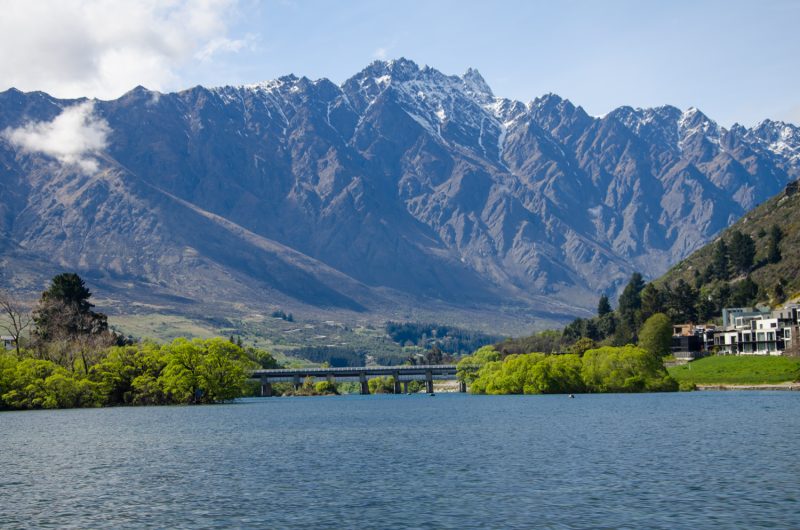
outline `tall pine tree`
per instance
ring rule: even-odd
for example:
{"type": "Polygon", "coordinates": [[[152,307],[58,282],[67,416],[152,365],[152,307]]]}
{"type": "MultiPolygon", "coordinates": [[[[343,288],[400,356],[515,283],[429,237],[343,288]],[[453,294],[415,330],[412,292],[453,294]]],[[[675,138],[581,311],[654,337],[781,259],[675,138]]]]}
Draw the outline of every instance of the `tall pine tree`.
{"type": "Polygon", "coordinates": [[[715,246],[712,258],[711,269],[714,277],[721,280],[725,280],[729,279],[729,266],[728,247],[724,240],[721,238],[715,246]]]}

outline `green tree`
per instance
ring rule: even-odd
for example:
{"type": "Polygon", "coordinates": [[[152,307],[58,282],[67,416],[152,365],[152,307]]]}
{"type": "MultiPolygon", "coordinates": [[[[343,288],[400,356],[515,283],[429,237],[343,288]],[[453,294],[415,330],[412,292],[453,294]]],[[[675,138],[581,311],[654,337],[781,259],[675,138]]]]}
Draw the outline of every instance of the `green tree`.
{"type": "Polygon", "coordinates": [[[626,344],[635,340],[635,333],[638,328],[641,317],[641,293],[645,285],[642,275],[638,272],[634,272],[619,298],[618,307],[616,312],[618,318],[615,329],[614,340],[614,344],[626,344]]]}
{"type": "Polygon", "coordinates": [[[567,349],[567,353],[570,354],[576,355],[580,357],[588,350],[596,348],[596,344],[595,341],[588,337],[584,337],[578,340],[567,349]]]}
{"type": "Polygon", "coordinates": [[[782,278],[773,286],[773,297],[776,303],[780,304],[785,302],[786,300],[785,284],[786,280],[782,278]]]}
{"type": "Polygon", "coordinates": [[[634,272],[625,288],[620,296],[618,306],[618,311],[623,318],[634,313],[640,309],[641,305],[641,293],[645,285],[642,275],[638,272],[634,272]]]}
{"type": "Polygon", "coordinates": [[[611,342],[614,346],[619,346],[619,347],[632,344],[636,341],[636,329],[630,321],[626,320],[620,320],[617,324],[611,342]]]}
{"type": "Polygon", "coordinates": [[[652,283],[648,283],[641,291],[641,318],[645,320],[654,314],[663,312],[666,310],[664,293],[660,290],[652,283]]]}
{"type": "Polygon", "coordinates": [[[759,286],[752,280],[750,276],[747,276],[746,278],[733,284],[731,288],[731,292],[728,301],[730,305],[737,307],[754,305],[753,304],[757,299],[759,290],[759,286]]]}
{"type": "Polygon", "coordinates": [[[101,405],[103,397],[100,385],[71,373],[51,361],[27,358],[17,361],[10,370],[8,368],[4,377],[7,387],[2,397],[2,401],[11,408],[22,409],[89,407],[101,405]]]}
{"type": "Polygon", "coordinates": [[[188,340],[180,338],[161,348],[166,362],[158,380],[165,393],[177,403],[213,403],[232,399],[243,394],[249,370],[257,365],[246,357],[239,347],[222,338],[188,340]]]}
{"type": "Polygon", "coordinates": [[[598,339],[604,339],[613,335],[616,330],[617,320],[614,312],[598,317],[597,322],[598,339]]]}
{"type": "Polygon", "coordinates": [[[484,346],[474,352],[472,355],[463,357],[457,364],[457,379],[464,382],[468,385],[471,385],[477,377],[479,370],[488,363],[492,362],[499,361],[501,357],[500,353],[496,351],[493,346],[484,346]]]}
{"type": "Polygon", "coordinates": [[[714,248],[712,256],[711,270],[715,278],[723,280],[727,280],[730,275],[729,268],[730,268],[728,251],[728,247],[724,239],[720,238],[714,248]]]}
{"type": "Polygon", "coordinates": [[[666,372],[660,360],[641,348],[632,346],[622,347],[604,347],[586,352],[582,359],[582,378],[588,390],[596,392],[630,392],[653,391],[677,391],[677,383],[666,372]]]}
{"type": "Polygon", "coordinates": [[[607,295],[603,294],[600,298],[598,303],[597,316],[601,317],[607,314],[611,313],[612,309],[607,295]]]}
{"type": "Polygon", "coordinates": [[[743,234],[740,230],[733,230],[729,247],[730,263],[733,269],[738,273],[747,273],[752,268],[756,251],[754,240],[748,235],[743,234]]]}
{"type": "Polygon", "coordinates": [[[671,352],[672,334],[672,324],[669,318],[664,313],[656,313],[647,319],[639,333],[639,346],[653,355],[660,358],[667,355],[671,352]]]}
{"type": "Polygon", "coordinates": [[[74,338],[79,335],[99,335],[107,333],[108,328],[106,315],[92,311],[93,304],[89,302],[91,293],[81,278],[76,273],[62,273],[53,278],[49,287],[44,291],[33,315],[35,326],[35,333],[40,340],[47,341],[64,338],[74,338]]]}
{"type": "Polygon", "coordinates": [[[577,393],[585,391],[581,373],[582,369],[581,359],[576,355],[568,354],[566,355],[550,355],[540,359],[527,368],[523,384],[523,394],[531,394],[577,393]]]}
{"type": "Polygon", "coordinates": [[[780,243],[783,237],[783,232],[778,225],[773,225],[770,230],[770,238],[767,255],[767,261],[772,264],[780,262],[782,258],[782,254],[780,248],[780,243]]]}
{"type": "Polygon", "coordinates": [[[390,376],[380,377],[373,378],[368,381],[368,385],[370,393],[374,394],[378,394],[383,393],[390,394],[394,392],[394,378],[390,376]]]}
{"type": "Polygon", "coordinates": [[[704,322],[709,320],[721,311],[717,311],[715,304],[711,296],[705,292],[701,292],[698,297],[695,307],[698,322],[704,322]]]}
{"type": "Polygon", "coordinates": [[[697,290],[681,278],[674,287],[670,291],[668,297],[668,312],[673,321],[680,322],[697,322],[696,304],[698,296],[697,290]]]}
{"type": "Polygon", "coordinates": [[[156,344],[149,341],[135,345],[122,346],[109,348],[104,358],[90,369],[90,377],[102,385],[106,399],[106,404],[135,404],[139,403],[158,404],[162,403],[163,393],[153,394],[153,387],[144,383],[157,379],[165,363],[161,354],[161,348],[156,344]],[[147,395],[142,395],[142,389],[147,395]]]}
{"type": "Polygon", "coordinates": [[[203,393],[204,401],[212,403],[231,400],[242,395],[244,391],[244,386],[248,377],[249,369],[255,368],[255,363],[243,360],[244,355],[239,347],[218,337],[204,341],[205,351],[198,372],[198,381],[203,393]]]}
{"type": "Polygon", "coordinates": [[[197,339],[191,341],[184,338],[177,338],[171,344],[163,346],[162,351],[165,357],[166,364],[159,377],[159,383],[167,394],[177,403],[197,403],[203,401],[203,393],[200,387],[200,373],[203,360],[204,349],[201,340],[197,339]]]}
{"type": "Polygon", "coordinates": [[[316,393],[322,395],[338,395],[339,393],[336,384],[332,382],[328,381],[321,381],[316,383],[314,388],[316,393]]]}
{"type": "Polygon", "coordinates": [[[577,318],[565,326],[562,332],[562,340],[566,343],[572,343],[585,336],[586,327],[585,326],[585,320],[582,318],[577,318]]]}

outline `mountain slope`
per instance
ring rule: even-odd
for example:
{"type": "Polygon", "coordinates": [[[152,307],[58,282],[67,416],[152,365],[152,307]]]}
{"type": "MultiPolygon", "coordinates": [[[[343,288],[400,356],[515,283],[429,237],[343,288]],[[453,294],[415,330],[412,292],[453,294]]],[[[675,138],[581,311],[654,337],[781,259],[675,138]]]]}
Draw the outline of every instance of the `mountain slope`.
{"type": "MultiPolygon", "coordinates": [[[[37,271],[49,267],[76,269],[97,280],[99,292],[123,306],[131,299],[156,304],[179,300],[179,312],[199,303],[204,311],[261,311],[277,305],[320,314],[346,314],[353,318],[418,318],[486,327],[503,320],[516,331],[591,310],[600,292],[614,293],[635,269],[653,277],[696,249],[756,204],[800,176],[800,134],[795,126],[765,120],[758,127],[724,129],[697,110],[620,108],[599,119],[551,93],[526,104],[495,96],[475,69],[454,77],[403,59],[373,63],[341,85],[291,76],[264,83],[159,94],[140,87],[113,101],[94,102],[94,115],[108,124],[107,145],[95,154],[98,170],[87,172],[15,145],[5,133],[0,140],[0,233],[11,251],[3,251],[5,284],[32,287],[45,281],[37,271]]],[[[33,122],[49,122],[77,102],[11,90],[0,94],[0,130],[13,131],[33,122]]]]}
{"type": "MultiPolygon", "coordinates": [[[[674,266],[663,276],[655,282],[657,286],[675,286],[680,279],[694,285],[698,274],[702,276],[704,272],[712,266],[716,245],[721,238],[730,244],[736,231],[752,238],[755,243],[755,256],[753,270],[748,275],[761,289],[758,298],[760,302],[778,304],[785,300],[775,300],[774,291],[778,285],[788,299],[800,295],[800,277],[797,273],[800,268],[800,182],[795,181],[774,197],[756,207],[722,233],[712,242],[695,252],[674,266]],[[776,226],[781,230],[778,246],[780,259],[770,263],[769,257],[772,235],[772,229],[776,226]]],[[[741,275],[730,278],[734,283],[742,279],[741,275]]],[[[701,287],[707,282],[701,282],[701,287]]]]}

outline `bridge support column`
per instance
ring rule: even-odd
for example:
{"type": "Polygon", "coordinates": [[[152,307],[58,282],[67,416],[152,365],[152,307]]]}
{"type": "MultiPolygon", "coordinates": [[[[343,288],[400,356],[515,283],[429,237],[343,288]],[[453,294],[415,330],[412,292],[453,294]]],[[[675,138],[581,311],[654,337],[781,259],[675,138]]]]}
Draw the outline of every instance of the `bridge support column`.
{"type": "Polygon", "coordinates": [[[408,392],[409,381],[403,381],[403,392],[407,394],[408,392]]]}
{"type": "Polygon", "coordinates": [[[465,381],[459,381],[459,392],[465,393],[467,390],[467,386],[465,381]]]}
{"type": "Polygon", "coordinates": [[[426,370],[426,389],[427,393],[431,394],[434,392],[433,389],[433,382],[432,373],[429,369],[427,372],[426,370]]]}
{"type": "Polygon", "coordinates": [[[393,375],[394,384],[393,387],[393,393],[396,394],[400,394],[401,392],[401,383],[399,379],[399,373],[395,372],[393,375]]]}
{"type": "Polygon", "coordinates": [[[293,383],[294,387],[295,390],[299,390],[302,386],[301,382],[300,381],[299,376],[295,376],[294,379],[293,383]]]}
{"type": "Polygon", "coordinates": [[[262,378],[261,383],[261,396],[264,397],[271,397],[272,395],[272,384],[267,380],[262,378]]]}
{"type": "Polygon", "coordinates": [[[368,382],[365,374],[361,374],[359,377],[361,386],[361,395],[368,395],[370,394],[369,389],[368,382]]]}

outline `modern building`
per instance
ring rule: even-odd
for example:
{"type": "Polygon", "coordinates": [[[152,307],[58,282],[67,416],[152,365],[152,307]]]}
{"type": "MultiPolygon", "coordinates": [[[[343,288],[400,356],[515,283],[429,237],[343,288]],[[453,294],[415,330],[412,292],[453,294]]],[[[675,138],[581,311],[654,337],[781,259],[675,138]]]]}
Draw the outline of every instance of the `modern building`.
{"type": "Polygon", "coordinates": [[[723,310],[723,328],[714,335],[713,344],[718,353],[724,354],[773,355],[782,355],[786,351],[793,351],[797,349],[798,331],[798,304],[793,304],[774,311],[753,310],[752,308],[727,308],[723,310]],[[795,343],[791,342],[794,337],[795,343]]]}
{"type": "Polygon", "coordinates": [[[671,350],[673,355],[678,359],[693,359],[702,356],[705,352],[710,351],[713,346],[713,340],[715,327],[708,325],[696,325],[692,323],[678,324],[673,326],[673,334],[671,350]]]}

